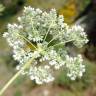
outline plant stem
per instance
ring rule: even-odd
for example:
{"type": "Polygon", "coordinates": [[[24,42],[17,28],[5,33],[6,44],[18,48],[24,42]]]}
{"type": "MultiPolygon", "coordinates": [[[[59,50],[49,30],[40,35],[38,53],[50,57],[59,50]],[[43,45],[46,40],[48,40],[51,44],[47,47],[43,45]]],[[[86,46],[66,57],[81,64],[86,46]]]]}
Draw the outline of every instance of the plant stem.
{"type": "Polygon", "coordinates": [[[49,27],[47,32],[46,33],[44,38],[43,41],[45,41],[45,39],[46,39],[48,34],[50,30],[52,25],[53,25],[53,20],[49,27]]]}
{"type": "Polygon", "coordinates": [[[58,38],[58,35],[57,35],[49,41],[47,45],[48,45],[53,41],[58,38]]]}
{"type": "Polygon", "coordinates": [[[8,84],[4,84],[6,85],[0,90],[0,96],[5,92],[8,87],[12,84],[14,80],[16,80],[17,77],[20,76],[21,72],[27,68],[29,68],[29,66],[30,66],[32,61],[33,61],[34,58],[32,58],[25,64],[24,65],[21,70],[18,71],[7,83],[8,84]]]}
{"type": "Polygon", "coordinates": [[[74,39],[73,39],[63,42],[58,43],[52,46],[57,46],[61,44],[65,44],[69,42],[74,41],[74,39]]]}
{"type": "Polygon", "coordinates": [[[37,47],[25,37],[19,34],[15,34],[17,35],[23,39],[27,42],[35,49],[37,49],[37,47]]]}
{"type": "Polygon", "coordinates": [[[17,72],[8,82],[0,91],[0,96],[2,95],[9,86],[9,84],[10,86],[12,82],[20,75],[21,71],[21,70],[17,72]]]}

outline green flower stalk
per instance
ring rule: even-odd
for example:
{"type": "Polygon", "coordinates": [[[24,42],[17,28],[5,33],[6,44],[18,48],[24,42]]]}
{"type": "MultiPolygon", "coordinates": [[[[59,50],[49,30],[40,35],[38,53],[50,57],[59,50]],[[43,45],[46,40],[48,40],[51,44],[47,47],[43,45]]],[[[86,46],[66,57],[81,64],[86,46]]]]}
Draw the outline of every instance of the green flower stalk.
{"type": "Polygon", "coordinates": [[[71,42],[77,47],[80,48],[85,44],[88,42],[87,36],[85,33],[83,28],[79,25],[75,25],[69,26],[65,23],[64,22],[64,17],[61,15],[57,15],[56,11],[55,9],[51,9],[49,12],[43,11],[39,9],[35,9],[29,6],[30,7],[24,7],[24,9],[23,14],[19,17],[18,18],[18,23],[16,24],[8,24],[8,32],[5,32],[3,35],[7,40],[10,46],[12,47],[13,51],[13,58],[18,61],[19,64],[18,64],[16,68],[19,72],[13,78],[6,86],[3,91],[1,89],[0,93],[3,93],[8,86],[20,75],[25,75],[29,76],[31,80],[35,80],[37,84],[41,84],[50,82],[54,80],[54,72],[60,70],[60,68],[64,68],[67,70],[67,74],[66,74],[71,80],[75,80],[76,78],[80,78],[82,77],[84,72],[85,72],[85,65],[83,64],[83,60],[81,55],[79,54],[75,57],[70,56],[66,47],[66,43],[71,42]],[[26,62],[30,62],[31,63],[26,63],[26,62]],[[29,60],[32,59],[32,61],[29,60]]]}

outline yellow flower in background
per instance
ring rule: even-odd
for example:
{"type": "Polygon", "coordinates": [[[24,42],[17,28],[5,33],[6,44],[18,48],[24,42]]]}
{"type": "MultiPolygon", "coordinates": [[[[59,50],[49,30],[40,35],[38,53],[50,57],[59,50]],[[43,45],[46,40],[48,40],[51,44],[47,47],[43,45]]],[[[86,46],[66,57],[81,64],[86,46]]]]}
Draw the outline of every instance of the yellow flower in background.
{"type": "Polygon", "coordinates": [[[65,20],[65,22],[69,24],[73,22],[75,17],[78,15],[78,9],[76,5],[76,0],[70,0],[67,2],[68,3],[64,5],[63,8],[62,7],[59,11],[59,14],[62,14],[64,16],[65,20]]]}

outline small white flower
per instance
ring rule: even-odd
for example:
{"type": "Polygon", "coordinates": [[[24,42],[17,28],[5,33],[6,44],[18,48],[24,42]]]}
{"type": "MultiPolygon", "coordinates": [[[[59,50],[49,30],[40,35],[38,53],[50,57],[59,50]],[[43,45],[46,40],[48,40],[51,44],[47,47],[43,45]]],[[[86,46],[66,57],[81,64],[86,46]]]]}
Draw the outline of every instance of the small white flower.
{"type": "Polygon", "coordinates": [[[50,69],[50,66],[46,65],[43,67],[46,69],[50,69]]]}
{"type": "Polygon", "coordinates": [[[51,65],[55,65],[57,62],[54,60],[53,60],[48,63],[51,65]]]}

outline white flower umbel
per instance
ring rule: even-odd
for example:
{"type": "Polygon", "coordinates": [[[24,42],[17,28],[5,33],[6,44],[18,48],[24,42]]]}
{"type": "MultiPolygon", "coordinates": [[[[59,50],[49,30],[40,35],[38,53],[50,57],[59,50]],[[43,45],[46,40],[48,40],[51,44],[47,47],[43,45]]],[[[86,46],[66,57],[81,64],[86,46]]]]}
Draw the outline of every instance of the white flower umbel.
{"type": "Polygon", "coordinates": [[[29,75],[31,80],[35,80],[37,84],[47,83],[52,81],[54,80],[54,76],[53,75],[54,71],[58,70],[62,67],[66,69],[67,69],[67,76],[74,80],[79,77],[83,77],[82,76],[85,71],[85,66],[83,65],[83,61],[81,55],[77,55],[77,57],[73,57],[69,56],[65,44],[69,42],[73,42],[73,44],[79,48],[81,48],[84,44],[88,42],[87,36],[86,35],[83,29],[80,25],[76,25],[68,26],[65,22],[64,24],[64,19],[62,15],[60,15],[58,16],[55,9],[51,9],[51,11],[47,12],[43,11],[39,9],[35,9],[29,6],[30,7],[25,7],[23,13],[19,18],[18,16],[18,24],[8,24],[8,32],[5,32],[3,35],[7,40],[9,44],[13,49],[13,58],[19,62],[19,65],[15,68],[18,70],[22,70],[20,71],[22,75],[29,75]],[[27,67],[26,62],[29,62],[27,67]],[[31,61],[29,60],[33,58],[35,58],[31,61]]]}
{"type": "Polygon", "coordinates": [[[67,73],[68,71],[67,76],[71,78],[71,80],[75,80],[78,76],[80,79],[85,71],[85,65],[82,64],[83,61],[81,60],[83,60],[81,56],[82,55],[78,55],[78,56],[73,58],[69,56],[66,56],[66,63],[67,73]]]}

